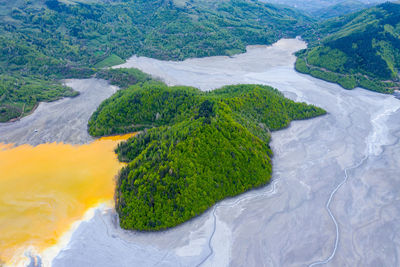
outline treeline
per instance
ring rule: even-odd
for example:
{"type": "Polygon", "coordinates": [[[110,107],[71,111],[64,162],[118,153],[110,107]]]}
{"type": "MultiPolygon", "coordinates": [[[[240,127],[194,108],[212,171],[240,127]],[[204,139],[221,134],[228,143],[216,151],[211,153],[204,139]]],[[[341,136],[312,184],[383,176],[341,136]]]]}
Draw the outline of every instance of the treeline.
{"type": "Polygon", "coordinates": [[[57,100],[63,97],[70,97],[77,96],[79,93],[65,86],[53,81],[33,76],[27,77],[17,76],[17,77],[4,74],[0,74],[0,122],[6,122],[16,118],[22,117],[30,113],[38,104],[38,102],[47,101],[52,101],[57,100]]]}
{"type": "MultiPolygon", "coordinates": [[[[297,71],[305,74],[309,74],[317,78],[330,82],[336,83],[346,89],[353,89],[356,87],[360,87],[381,93],[385,93],[389,94],[393,93],[395,87],[399,86],[396,82],[386,81],[382,81],[379,79],[370,77],[360,74],[343,74],[339,72],[330,71],[329,69],[322,69],[313,65],[307,65],[306,59],[309,59],[303,54],[306,51],[301,51],[297,53],[298,57],[295,64],[295,67],[297,71]]],[[[337,60],[334,64],[337,64],[337,60]]]]}
{"type": "Polygon", "coordinates": [[[172,1],[156,0],[142,0],[107,3],[69,5],[57,0],[49,0],[41,9],[29,4],[13,9],[9,17],[17,22],[13,23],[2,21],[2,31],[6,44],[0,44],[9,52],[2,55],[6,62],[21,68],[28,67],[35,71],[46,72],[48,66],[57,65],[61,66],[68,62],[68,67],[93,66],[111,57],[111,62],[127,58],[135,54],[161,59],[180,60],[190,57],[199,57],[228,54],[233,50],[244,52],[247,44],[270,44],[283,37],[298,35],[311,20],[297,11],[286,8],[281,8],[270,5],[242,0],[221,2],[212,7],[189,1],[183,6],[176,6],[172,1]],[[34,62],[38,58],[42,58],[41,62],[34,62]]]}
{"type": "Polygon", "coordinates": [[[394,88],[400,88],[399,78],[400,64],[400,3],[387,3],[353,14],[324,22],[304,37],[312,43],[310,48],[297,54],[298,58],[296,65],[297,70],[325,80],[338,83],[348,90],[358,86],[384,93],[392,93],[394,88]]]}
{"type": "Polygon", "coordinates": [[[370,7],[372,4],[363,3],[363,2],[356,0],[345,0],[327,7],[323,7],[313,11],[311,13],[314,17],[318,17],[320,19],[330,19],[332,18],[341,16],[361,10],[370,7]]]}
{"type": "MultiPolygon", "coordinates": [[[[293,37],[299,34],[310,21],[307,17],[293,10],[256,2],[243,0],[225,1],[207,4],[203,1],[188,1],[178,6],[173,1],[157,0],[135,0],[108,2],[99,2],[87,4],[54,0],[46,1],[22,1],[6,5],[0,18],[0,72],[17,79],[34,79],[45,84],[50,80],[69,78],[90,78],[98,69],[122,63],[127,58],[134,54],[162,59],[182,60],[189,57],[202,57],[216,55],[229,55],[245,51],[246,44],[270,44],[283,37],[293,37]]],[[[6,88],[19,102],[23,101],[14,89],[6,88]]],[[[7,110],[12,106],[18,106],[11,103],[0,107],[7,110]]],[[[6,111],[11,115],[15,113],[6,111]]]]}
{"type": "MultiPolygon", "coordinates": [[[[69,87],[53,80],[38,76],[29,76],[0,74],[0,122],[5,122],[22,117],[32,112],[40,102],[47,102],[57,100],[63,97],[74,97],[80,94],[69,87]]],[[[117,69],[102,69],[92,73],[93,77],[107,80],[112,84],[118,86],[123,89],[131,85],[153,80],[150,75],[144,73],[137,69],[128,69],[121,68],[117,69]]]]}
{"type": "Polygon", "coordinates": [[[198,94],[200,94],[198,90],[190,87],[167,87],[163,82],[152,81],[143,84],[139,84],[118,92],[103,102],[92,116],[88,123],[89,129],[89,133],[93,136],[100,136],[133,132],[148,128],[169,124],[179,119],[185,118],[190,115],[190,110],[196,103],[198,94]]]}
{"type": "Polygon", "coordinates": [[[305,119],[325,114],[325,110],[303,103],[296,103],[286,98],[277,90],[267,86],[257,85],[243,85],[229,86],[210,92],[205,92],[189,87],[169,87],[162,83],[148,82],[119,92],[102,104],[90,120],[89,132],[94,135],[115,134],[145,128],[141,133],[118,146],[117,151],[120,160],[129,163],[120,173],[117,183],[116,194],[116,209],[120,217],[120,225],[126,229],[149,230],[158,230],[172,227],[202,213],[218,201],[227,197],[236,195],[269,182],[272,170],[271,161],[272,152],[268,145],[270,140],[270,130],[277,130],[288,126],[293,119],[305,119]]]}

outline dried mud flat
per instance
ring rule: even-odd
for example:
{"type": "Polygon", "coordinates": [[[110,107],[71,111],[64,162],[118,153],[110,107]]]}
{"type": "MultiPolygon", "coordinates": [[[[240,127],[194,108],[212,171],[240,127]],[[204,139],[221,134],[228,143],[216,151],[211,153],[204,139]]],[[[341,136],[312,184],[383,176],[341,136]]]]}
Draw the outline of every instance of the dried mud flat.
{"type": "Polygon", "coordinates": [[[379,94],[360,89],[347,91],[336,85],[297,73],[293,68],[295,58],[292,53],[306,46],[301,40],[282,40],[270,47],[262,46],[249,47],[247,53],[231,57],[216,57],[187,60],[183,62],[167,62],[141,57],[133,57],[121,67],[135,67],[159,77],[171,85],[192,85],[207,91],[227,84],[244,83],[257,83],[271,85],[284,92],[287,97],[321,106],[328,111],[328,115],[310,120],[293,122],[289,128],[273,133],[272,146],[275,153],[273,181],[270,185],[218,203],[205,214],[178,227],[161,233],[126,232],[118,228],[113,210],[99,210],[93,219],[80,226],[68,246],[53,261],[54,266],[128,266],[361,266],[397,266],[400,252],[400,169],[400,101],[391,96],[379,94]]]}
{"type": "MultiPolygon", "coordinates": [[[[318,266],[399,266],[400,246],[400,142],[400,101],[393,96],[383,95],[360,89],[346,91],[338,86],[295,72],[293,66],[295,59],[292,53],[306,46],[301,40],[282,40],[270,47],[262,46],[250,47],[247,53],[231,57],[215,57],[189,60],[182,62],[168,62],[134,56],[123,67],[136,67],[161,78],[170,85],[179,84],[196,86],[204,90],[210,90],[226,84],[245,83],[257,83],[270,85],[279,89],[288,97],[297,101],[305,101],[322,107],[328,111],[327,115],[310,120],[293,122],[289,128],[273,133],[271,145],[275,154],[273,180],[270,185],[218,203],[203,215],[171,230],[157,233],[126,232],[119,228],[114,211],[106,208],[98,209],[92,219],[81,223],[73,234],[69,243],[52,261],[52,266],[318,266]]],[[[24,141],[35,143],[33,139],[25,137],[24,141]]],[[[3,139],[4,128],[0,127],[0,135],[3,139]]]]}
{"type": "Polygon", "coordinates": [[[82,144],[94,140],[87,132],[87,123],[90,117],[100,104],[104,100],[111,96],[119,88],[109,85],[105,80],[93,79],[75,80],[66,80],[65,84],[75,90],[80,92],[79,96],[72,98],[65,98],[58,101],[47,103],[40,103],[38,108],[30,115],[25,117],[18,121],[14,122],[0,124],[0,143],[13,143],[17,145],[26,144],[36,145],[44,143],[61,142],[75,144],[82,144]]]}

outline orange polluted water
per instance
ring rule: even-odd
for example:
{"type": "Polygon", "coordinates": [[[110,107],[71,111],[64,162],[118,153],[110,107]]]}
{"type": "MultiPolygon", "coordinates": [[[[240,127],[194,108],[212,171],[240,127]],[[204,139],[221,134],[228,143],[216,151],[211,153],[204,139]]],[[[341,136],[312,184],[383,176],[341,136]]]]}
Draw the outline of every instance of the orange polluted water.
{"type": "Polygon", "coordinates": [[[85,145],[72,145],[59,143],[45,144],[34,147],[29,145],[14,147],[8,145],[0,144],[0,266],[2,261],[9,262],[21,257],[25,249],[33,247],[39,253],[51,246],[56,244],[58,240],[71,226],[73,222],[80,220],[87,210],[103,202],[113,200],[115,177],[123,165],[117,159],[114,149],[119,142],[134,135],[106,137],[85,145]]]}

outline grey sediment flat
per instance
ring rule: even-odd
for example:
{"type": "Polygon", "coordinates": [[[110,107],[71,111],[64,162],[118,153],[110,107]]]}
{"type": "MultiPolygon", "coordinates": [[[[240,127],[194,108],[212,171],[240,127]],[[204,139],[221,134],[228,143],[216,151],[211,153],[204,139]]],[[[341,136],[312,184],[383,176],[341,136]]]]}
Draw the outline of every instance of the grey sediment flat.
{"type": "Polygon", "coordinates": [[[304,101],[323,107],[328,111],[328,115],[309,120],[293,122],[289,128],[273,133],[271,146],[274,152],[273,167],[273,181],[267,186],[218,203],[204,214],[173,229],[156,233],[145,233],[121,230],[118,226],[116,215],[112,209],[99,209],[90,221],[82,222],[73,234],[69,243],[53,260],[52,266],[243,266],[399,266],[400,246],[400,101],[393,96],[379,94],[361,89],[347,91],[336,85],[297,73],[293,68],[295,58],[291,53],[305,47],[305,43],[299,40],[282,40],[270,47],[262,46],[249,47],[247,53],[231,57],[215,57],[187,60],[183,62],[167,62],[141,57],[132,57],[123,67],[136,67],[161,78],[171,85],[192,85],[207,91],[227,84],[244,83],[257,83],[270,85],[279,89],[288,97],[297,101],[304,101]]]}
{"type": "Polygon", "coordinates": [[[141,57],[133,57],[120,67],[135,67],[159,77],[171,85],[189,85],[208,90],[229,84],[242,83],[257,83],[270,85],[279,89],[288,97],[297,101],[304,101],[326,108],[328,115],[309,120],[292,122],[290,128],[272,133],[271,145],[275,154],[273,161],[273,180],[270,185],[218,203],[203,215],[171,230],[158,233],[123,232],[118,226],[113,210],[98,211],[92,220],[81,225],[73,236],[70,243],[53,261],[54,266],[105,266],[352,266],[399,266],[400,246],[400,101],[393,96],[379,94],[361,89],[347,91],[337,85],[297,73],[293,67],[295,58],[292,53],[305,47],[305,43],[299,40],[282,40],[270,47],[262,46],[249,47],[247,53],[231,57],[215,57],[187,60],[183,62],[167,62],[141,57]]]}
{"type": "Polygon", "coordinates": [[[94,140],[87,132],[87,123],[91,115],[97,108],[101,102],[111,96],[118,88],[114,86],[109,85],[106,81],[97,79],[89,79],[79,80],[76,79],[72,80],[66,80],[65,84],[75,90],[80,92],[80,95],[74,98],[65,98],[58,101],[47,103],[40,103],[37,109],[31,115],[27,116],[16,122],[4,123],[0,123],[0,143],[13,143],[17,145],[25,144],[38,145],[44,143],[61,142],[75,144],[82,144],[94,140]]]}

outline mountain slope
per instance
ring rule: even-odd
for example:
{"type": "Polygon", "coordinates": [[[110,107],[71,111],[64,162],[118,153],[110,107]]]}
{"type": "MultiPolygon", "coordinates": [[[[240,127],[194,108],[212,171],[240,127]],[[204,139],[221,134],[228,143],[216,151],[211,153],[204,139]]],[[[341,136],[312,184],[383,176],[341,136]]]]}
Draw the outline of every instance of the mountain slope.
{"type": "Polygon", "coordinates": [[[334,19],[321,23],[316,31],[304,36],[310,43],[310,47],[297,54],[296,70],[330,81],[338,83],[349,90],[357,86],[384,93],[392,93],[394,89],[399,88],[400,52],[400,4],[392,3],[386,3],[375,7],[342,17],[334,19]]]}
{"type": "MultiPolygon", "coordinates": [[[[316,12],[319,10],[329,9],[329,8],[344,2],[348,2],[345,0],[304,0],[300,1],[296,0],[261,0],[259,1],[266,2],[276,4],[280,4],[289,6],[312,13],[316,12]]],[[[375,3],[379,3],[386,2],[386,0],[359,0],[357,1],[363,4],[370,5],[375,3]]],[[[316,15],[318,14],[313,14],[316,15]]]]}
{"type": "Polygon", "coordinates": [[[321,19],[328,19],[344,15],[358,11],[369,7],[369,5],[360,1],[352,0],[347,0],[327,7],[321,8],[311,12],[312,15],[321,19]]]}
{"type": "MultiPolygon", "coordinates": [[[[24,111],[20,109],[22,99],[32,96],[33,106],[39,101],[53,100],[50,98],[39,98],[34,90],[21,90],[1,81],[17,79],[23,84],[30,85],[32,79],[44,86],[53,83],[55,79],[88,77],[95,73],[95,69],[121,63],[127,58],[135,54],[162,59],[182,60],[189,57],[200,57],[216,55],[229,55],[245,51],[246,44],[270,44],[283,37],[293,37],[299,34],[310,19],[298,12],[288,8],[282,8],[247,0],[217,1],[210,6],[206,0],[183,2],[178,5],[169,0],[130,0],[126,1],[88,0],[39,0],[37,1],[6,1],[0,17],[0,85],[5,92],[0,97],[1,121],[24,115],[24,111]]],[[[57,97],[71,94],[60,92],[57,97]]]]}

